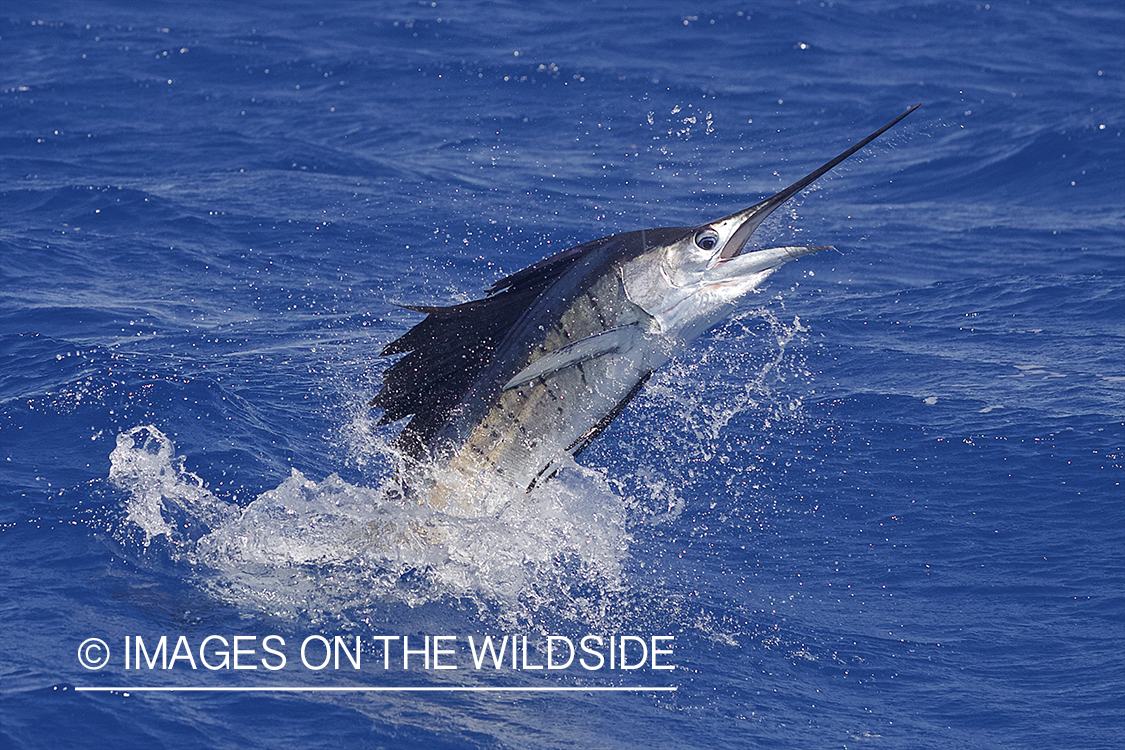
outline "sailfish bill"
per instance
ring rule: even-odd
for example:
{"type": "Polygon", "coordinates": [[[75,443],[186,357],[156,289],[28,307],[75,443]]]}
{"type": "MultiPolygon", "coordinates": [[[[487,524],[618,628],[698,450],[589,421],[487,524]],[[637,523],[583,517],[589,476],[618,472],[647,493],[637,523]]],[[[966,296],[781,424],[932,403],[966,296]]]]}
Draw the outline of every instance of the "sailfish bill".
{"type": "Polygon", "coordinates": [[[692,227],[664,227],[616,234],[587,242],[546,258],[491,285],[485,298],[451,306],[407,306],[427,317],[383,349],[382,355],[405,355],[384,372],[382,387],[370,404],[383,410],[380,425],[411,417],[394,443],[407,462],[399,476],[404,492],[433,506],[475,515],[495,512],[515,491],[528,491],[552,476],[569,456],[576,456],[600,434],[670,357],[728,316],[737,303],[785,263],[829,246],[749,248],[751,235],[772,212],[918,108],[918,104],[801,179],[769,198],[714,222],[692,227]]]}

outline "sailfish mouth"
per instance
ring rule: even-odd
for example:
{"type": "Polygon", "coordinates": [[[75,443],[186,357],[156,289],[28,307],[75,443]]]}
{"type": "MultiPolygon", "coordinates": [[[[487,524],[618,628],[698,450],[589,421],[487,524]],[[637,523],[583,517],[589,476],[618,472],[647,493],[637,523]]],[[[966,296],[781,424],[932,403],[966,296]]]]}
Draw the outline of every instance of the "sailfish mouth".
{"type": "MultiPolygon", "coordinates": [[[[737,221],[741,222],[735,232],[725,245],[719,256],[719,263],[741,255],[751,236],[764,220],[778,208],[829,171],[864,147],[920,107],[919,103],[840,154],[796,182],[770,197],[750,207],[722,219],[718,222],[737,221]]],[[[784,248],[788,250],[805,249],[805,254],[826,248],[784,248]]],[[[798,257],[795,253],[792,257],[798,257]]]]}

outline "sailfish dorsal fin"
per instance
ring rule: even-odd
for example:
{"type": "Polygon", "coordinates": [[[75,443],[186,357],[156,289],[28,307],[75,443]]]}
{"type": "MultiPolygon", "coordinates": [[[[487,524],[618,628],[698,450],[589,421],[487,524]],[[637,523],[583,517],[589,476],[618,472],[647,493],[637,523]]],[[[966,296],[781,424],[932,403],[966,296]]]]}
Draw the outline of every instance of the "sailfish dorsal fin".
{"type": "Polygon", "coordinates": [[[385,411],[378,424],[387,424],[414,415],[397,440],[397,447],[413,457],[419,457],[449,415],[471,387],[509,331],[542,293],[578,259],[611,238],[604,238],[568,249],[499,280],[490,287],[485,298],[451,306],[404,306],[414,311],[426,313],[427,317],[402,336],[383,347],[381,355],[407,354],[383,373],[383,386],[369,404],[385,411]]]}

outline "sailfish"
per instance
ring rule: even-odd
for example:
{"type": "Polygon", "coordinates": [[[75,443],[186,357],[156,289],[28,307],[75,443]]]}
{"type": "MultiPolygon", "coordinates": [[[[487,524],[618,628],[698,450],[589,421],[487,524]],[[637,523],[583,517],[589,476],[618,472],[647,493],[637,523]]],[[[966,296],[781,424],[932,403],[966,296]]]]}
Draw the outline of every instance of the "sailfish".
{"type": "Polygon", "coordinates": [[[663,364],[702,334],[726,318],[740,301],[786,263],[832,246],[789,246],[752,249],[748,240],[772,212],[917,109],[917,105],[775,195],[720,219],[699,226],[655,228],[614,234],[569,248],[495,282],[484,298],[448,306],[405,306],[427,317],[383,348],[382,355],[404,355],[384,372],[382,386],[369,405],[383,409],[380,425],[411,417],[392,444],[403,460],[398,474],[401,492],[440,511],[471,515],[490,514],[549,479],[600,435],[663,364]]]}

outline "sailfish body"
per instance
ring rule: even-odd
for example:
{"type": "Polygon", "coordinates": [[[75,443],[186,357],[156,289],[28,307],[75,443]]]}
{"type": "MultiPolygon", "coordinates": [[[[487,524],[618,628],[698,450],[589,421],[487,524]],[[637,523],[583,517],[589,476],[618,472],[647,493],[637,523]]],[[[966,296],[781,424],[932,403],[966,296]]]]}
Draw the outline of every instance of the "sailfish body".
{"type": "Polygon", "coordinates": [[[381,425],[413,415],[394,443],[407,462],[400,476],[405,491],[441,510],[453,506],[472,515],[492,512],[515,493],[529,491],[555,473],[568,456],[576,456],[606,428],[655,371],[676,352],[729,315],[733,307],[784,263],[826,247],[779,247],[747,251],[749,236],[775,209],[913,111],[916,106],[781,192],[737,213],[701,226],[660,228],[616,234],[573,247],[508,276],[490,287],[486,298],[448,307],[410,306],[428,317],[382,350],[384,355],[406,354],[385,372],[383,386],[370,404],[384,409],[381,425]]]}

